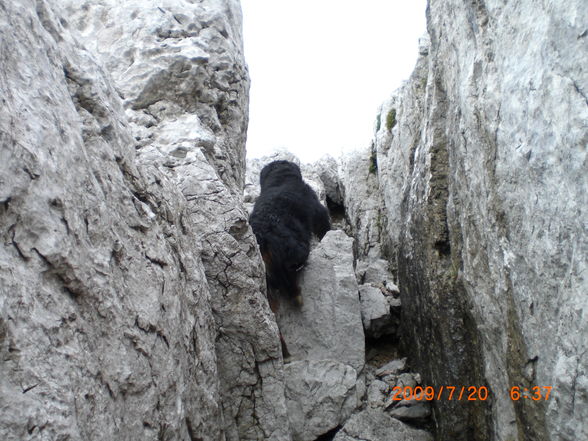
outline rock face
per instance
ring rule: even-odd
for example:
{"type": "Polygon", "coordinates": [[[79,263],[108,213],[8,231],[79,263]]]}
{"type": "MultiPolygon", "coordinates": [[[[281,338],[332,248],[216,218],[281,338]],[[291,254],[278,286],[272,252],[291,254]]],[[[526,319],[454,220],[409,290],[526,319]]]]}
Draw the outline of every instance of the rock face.
{"type": "Polygon", "coordinates": [[[332,360],[323,360],[319,361],[305,360],[288,363],[285,368],[287,405],[292,431],[293,440],[311,441],[335,428],[344,422],[358,406],[358,401],[356,393],[357,371],[348,365],[332,360]]]}
{"type": "Polygon", "coordinates": [[[303,358],[313,360],[332,359],[351,366],[359,373],[363,368],[365,361],[364,336],[361,320],[361,313],[357,282],[353,270],[353,255],[352,248],[353,240],[340,230],[328,232],[320,243],[311,252],[306,266],[299,278],[304,304],[300,308],[287,301],[282,301],[277,316],[278,324],[287,343],[289,350],[295,358],[303,358]]]}
{"type": "Polygon", "coordinates": [[[422,430],[413,429],[397,420],[387,415],[382,411],[378,409],[366,409],[350,418],[340,432],[335,436],[334,441],[432,441],[433,439],[429,433],[422,430]]]}
{"type": "Polygon", "coordinates": [[[588,438],[587,320],[588,182],[586,151],[588,111],[587,36],[588,11],[580,0],[570,0],[564,7],[533,2],[469,2],[429,0],[428,34],[422,41],[419,60],[411,79],[383,105],[372,148],[341,163],[331,159],[302,170],[307,181],[340,217],[340,227],[315,245],[300,280],[305,306],[283,305],[276,318],[267,304],[263,265],[247,219],[247,205],[254,203],[260,161],[245,175],[244,153],[249,81],[243,57],[239,3],[235,0],[163,0],[154,5],[143,0],[26,0],[1,2],[0,155],[0,440],[311,440],[338,432],[335,440],[428,440],[431,436],[398,420],[419,424],[432,409],[414,398],[394,402],[390,392],[396,387],[486,386],[491,398],[466,403],[447,399],[431,401],[436,438],[443,441],[571,440],[588,438]],[[377,365],[366,363],[366,334],[369,340],[403,339],[408,362],[393,355],[377,365]],[[540,388],[544,398],[511,400],[511,387],[540,388]],[[293,357],[284,365],[280,348],[278,323],[293,357]]]}
{"type": "Polygon", "coordinates": [[[366,364],[366,338],[381,342],[384,338],[396,340],[400,314],[399,291],[389,270],[389,262],[382,258],[379,240],[382,230],[374,222],[384,210],[374,186],[377,175],[353,161],[342,164],[329,157],[314,164],[301,164],[291,153],[279,151],[267,157],[248,160],[244,199],[251,209],[259,193],[259,172],[264,165],[279,158],[299,163],[304,178],[330,207],[334,230],[326,234],[320,243],[314,242],[308,261],[298,277],[304,305],[296,305],[286,299],[280,299],[276,319],[289,353],[284,369],[288,414],[293,441],[310,441],[329,437],[343,427],[367,406],[378,411],[375,418],[362,419],[358,434],[385,440],[392,432],[407,440],[430,439],[427,431],[413,431],[398,419],[426,426],[430,412],[429,403],[391,400],[393,388],[414,387],[421,384],[421,375],[406,371],[406,359],[394,360],[382,366],[379,361],[387,361],[396,354],[395,350],[381,353],[376,364],[366,364]],[[365,198],[354,211],[341,213],[345,203],[353,198],[345,195],[345,189],[357,188],[360,196],[365,198]],[[364,239],[359,249],[346,230],[364,239]],[[367,178],[369,185],[358,185],[356,181],[367,178]],[[390,415],[396,415],[398,420],[390,421],[390,415]],[[370,230],[379,232],[375,235],[367,234],[370,230]],[[362,219],[369,219],[368,223],[362,224],[362,219]]]}
{"type": "Polygon", "coordinates": [[[288,412],[294,440],[311,441],[342,424],[360,404],[362,381],[361,376],[365,361],[365,347],[357,283],[353,270],[353,240],[340,230],[328,232],[319,244],[311,251],[306,267],[300,275],[300,287],[304,302],[300,308],[282,299],[276,319],[293,360],[284,367],[288,412]]]}
{"type": "Polygon", "coordinates": [[[0,438],[4,440],[45,439],[203,439],[290,439],[284,392],[283,372],[277,326],[266,302],[263,267],[240,199],[244,178],[244,143],[248,81],[242,54],[239,4],[228,0],[198,2],[166,1],[152,8],[140,2],[28,1],[3,3],[0,28],[3,44],[0,123],[0,219],[3,242],[0,251],[0,438]]]}
{"type": "Polygon", "coordinates": [[[581,439],[588,438],[588,385],[585,353],[588,345],[586,258],[588,254],[586,149],[588,110],[588,76],[583,66],[588,55],[586,36],[587,10],[583,1],[570,1],[564,8],[553,5],[537,8],[535,3],[428,1],[428,38],[423,39],[420,58],[411,79],[383,106],[375,142],[379,187],[384,200],[393,266],[397,266],[402,305],[401,333],[412,365],[423,374],[425,382],[437,388],[443,385],[487,386],[493,399],[463,403],[446,400],[434,402],[438,440],[548,440],[581,439]],[[553,387],[551,397],[538,400],[512,400],[508,393],[513,388],[553,387]]]}
{"type": "Polygon", "coordinates": [[[242,188],[244,181],[244,162],[249,80],[243,57],[240,4],[235,0],[183,1],[165,0],[154,5],[138,0],[121,2],[113,0],[89,1],[65,0],[58,2],[64,6],[68,26],[76,29],[86,48],[99,57],[115,83],[117,91],[125,103],[126,113],[133,130],[135,145],[149,161],[163,156],[164,166],[172,168],[190,160],[195,150],[202,151],[223,182],[231,188],[242,188]]]}
{"type": "Polygon", "coordinates": [[[369,262],[381,258],[387,242],[384,236],[386,221],[383,201],[379,190],[375,150],[371,156],[366,156],[364,152],[357,151],[350,154],[343,161],[340,174],[340,186],[347,219],[356,242],[356,255],[359,260],[369,262]]]}
{"type": "Polygon", "coordinates": [[[365,284],[359,287],[361,306],[361,312],[363,325],[367,335],[373,338],[379,338],[385,335],[391,335],[395,334],[399,323],[400,307],[400,300],[395,298],[390,295],[385,295],[380,288],[365,284]]]}

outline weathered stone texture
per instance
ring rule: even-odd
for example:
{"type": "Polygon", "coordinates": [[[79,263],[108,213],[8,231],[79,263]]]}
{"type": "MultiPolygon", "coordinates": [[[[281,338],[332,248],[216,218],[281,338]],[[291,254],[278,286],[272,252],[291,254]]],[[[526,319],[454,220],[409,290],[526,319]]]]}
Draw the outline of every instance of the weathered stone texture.
{"type": "Polygon", "coordinates": [[[429,433],[422,430],[414,429],[391,417],[379,409],[370,409],[368,408],[352,416],[334,438],[334,441],[432,441],[432,437],[429,433]]]}
{"type": "Polygon", "coordinates": [[[357,380],[357,371],[348,365],[334,360],[327,359],[318,361],[308,360],[291,362],[285,366],[286,384],[286,395],[293,441],[312,441],[345,422],[357,406],[356,386],[357,380]]]}
{"type": "Polygon", "coordinates": [[[323,239],[311,252],[306,266],[299,277],[301,290],[304,303],[300,308],[291,302],[283,301],[277,314],[277,321],[294,359],[322,360],[331,359],[351,366],[360,374],[365,362],[365,347],[358,288],[353,269],[352,239],[339,229],[327,233],[323,239]]]}
{"type": "Polygon", "coordinates": [[[339,229],[327,233],[311,252],[307,264],[299,278],[304,305],[297,306],[282,298],[276,319],[291,356],[291,362],[285,365],[286,393],[288,412],[294,440],[311,441],[343,423],[359,405],[363,382],[361,376],[365,362],[365,345],[357,283],[353,270],[353,240],[339,229]]]}
{"type": "Polygon", "coordinates": [[[355,240],[356,258],[370,262],[380,258],[383,253],[386,242],[384,235],[387,221],[383,207],[382,193],[379,191],[376,154],[375,149],[372,155],[368,156],[363,152],[359,151],[350,153],[344,158],[341,168],[340,184],[345,214],[355,240]]]}
{"type": "Polygon", "coordinates": [[[247,222],[247,215],[240,202],[218,178],[213,168],[202,156],[201,162],[179,167],[176,181],[186,198],[189,212],[196,225],[200,226],[197,243],[202,243],[201,255],[208,284],[212,291],[211,300],[212,309],[217,325],[218,332],[215,344],[218,361],[218,370],[227,439],[288,439],[289,433],[284,397],[283,369],[275,319],[269,309],[265,295],[265,275],[253,234],[247,222]]]}
{"type": "Polygon", "coordinates": [[[2,55],[0,130],[0,219],[3,242],[0,252],[0,439],[258,439],[289,440],[282,366],[276,325],[265,298],[263,267],[240,198],[244,177],[244,144],[248,82],[241,46],[239,6],[235,1],[180,2],[168,1],[152,8],[141,2],[60,2],[42,1],[2,2],[0,16],[2,55]]]}
{"type": "Polygon", "coordinates": [[[113,0],[62,0],[68,25],[77,30],[86,47],[100,58],[114,81],[118,92],[124,101],[128,118],[132,125],[136,146],[142,148],[144,153],[155,149],[165,155],[172,166],[174,158],[185,159],[196,148],[201,150],[224,182],[232,189],[242,189],[244,183],[246,134],[249,79],[243,56],[240,3],[236,0],[218,0],[196,1],[165,0],[154,4],[140,0],[117,1],[113,0]]]}
{"type": "Polygon", "coordinates": [[[1,133],[2,140],[1,187],[3,245],[0,250],[0,372],[0,437],[7,440],[40,439],[186,439],[190,432],[206,439],[220,439],[222,424],[214,343],[216,332],[210,309],[210,295],[198,255],[194,252],[195,228],[186,211],[185,200],[166,177],[153,168],[137,168],[123,110],[115,92],[97,64],[69,36],[46,2],[4,3],[0,25],[3,45],[1,133]]]}
{"type": "Polygon", "coordinates": [[[382,124],[376,136],[379,182],[386,206],[389,235],[396,253],[403,314],[403,332],[410,358],[427,383],[437,387],[448,384],[488,386],[493,400],[464,406],[447,401],[435,402],[439,439],[463,440],[568,440],[588,437],[588,398],[585,351],[588,340],[586,282],[588,182],[586,155],[588,108],[586,97],[588,89],[586,30],[588,11],[582,1],[541,4],[529,1],[510,3],[491,1],[470,3],[430,0],[428,11],[429,48],[424,44],[413,77],[383,106],[381,120],[394,108],[397,122],[390,130],[382,124]],[[513,387],[553,386],[552,394],[548,401],[510,400],[509,389],[513,387]]]}
{"type": "Polygon", "coordinates": [[[335,440],[431,439],[426,432],[413,430],[384,412],[415,420],[427,415],[428,407],[411,402],[390,406],[388,393],[394,385],[414,386],[421,383],[421,375],[405,372],[404,361],[371,373],[366,365],[362,313],[370,337],[396,332],[397,289],[402,301],[400,329],[410,367],[422,373],[422,385],[488,386],[491,399],[466,403],[448,400],[433,401],[434,422],[439,440],[575,440],[588,438],[588,378],[586,374],[588,288],[588,10],[581,0],[559,3],[429,0],[427,37],[422,38],[420,56],[411,79],[381,107],[373,148],[341,163],[327,158],[321,166],[303,167],[304,176],[322,200],[346,207],[341,226],[356,237],[353,240],[340,230],[329,233],[315,246],[300,281],[305,302],[302,308],[284,305],[277,317],[293,358],[284,369],[276,323],[266,300],[263,267],[240,195],[250,207],[258,193],[257,178],[264,161],[255,161],[245,177],[245,141],[249,80],[241,46],[240,9],[237,0],[164,0],[155,5],[143,0],[0,0],[0,440],[310,440],[343,425],[335,440]],[[510,387],[553,386],[549,401],[510,400],[510,387]],[[363,403],[367,406],[346,420],[363,403]]]}

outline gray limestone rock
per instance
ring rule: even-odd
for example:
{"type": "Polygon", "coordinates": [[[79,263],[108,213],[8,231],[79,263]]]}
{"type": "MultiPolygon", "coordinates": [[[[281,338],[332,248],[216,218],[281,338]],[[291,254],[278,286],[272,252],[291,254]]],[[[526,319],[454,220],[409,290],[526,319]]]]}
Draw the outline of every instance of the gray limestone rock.
{"type": "Polygon", "coordinates": [[[312,250],[306,266],[299,277],[300,286],[304,304],[300,307],[285,299],[281,301],[279,310],[276,318],[289,350],[294,360],[304,359],[313,360],[334,360],[352,366],[358,373],[362,371],[365,361],[365,346],[361,315],[358,287],[353,271],[352,239],[341,230],[334,230],[327,233],[320,243],[312,250]]]}
{"type": "Polygon", "coordinates": [[[588,397],[585,354],[588,345],[586,259],[588,253],[586,148],[588,111],[586,96],[588,89],[586,30],[588,11],[581,0],[543,9],[530,0],[507,4],[495,1],[472,3],[431,0],[428,7],[428,39],[422,39],[419,61],[410,80],[382,106],[381,115],[394,111],[397,123],[390,129],[381,126],[375,137],[379,183],[388,220],[387,229],[402,298],[402,336],[412,364],[433,387],[451,384],[486,386],[494,393],[494,400],[476,401],[466,407],[455,401],[442,400],[434,403],[439,439],[480,441],[514,439],[522,435],[535,441],[588,438],[588,397]],[[553,386],[558,395],[547,400],[510,400],[509,391],[512,387],[553,386]]]}
{"type": "Polygon", "coordinates": [[[359,286],[360,299],[362,320],[365,332],[368,337],[379,338],[385,335],[390,335],[395,333],[398,326],[398,316],[391,315],[391,305],[387,298],[383,293],[381,289],[365,284],[359,286]]]}
{"type": "Polygon", "coordinates": [[[334,158],[328,155],[327,154],[310,166],[316,174],[317,174],[321,181],[325,190],[325,195],[335,204],[343,206],[344,202],[343,190],[340,175],[340,163],[334,158]]]}
{"type": "Polygon", "coordinates": [[[173,168],[176,163],[190,161],[191,152],[201,150],[223,182],[232,190],[240,193],[244,183],[245,151],[249,79],[243,55],[240,3],[236,0],[209,0],[196,2],[177,0],[165,0],[155,4],[139,0],[118,1],[114,0],[60,0],[68,27],[75,29],[89,51],[98,56],[113,79],[118,93],[122,98],[137,148],[156,157],[163,156],[167,166],[173,168]]]}
{"type": "Polygon", "coordinates": [[[93,57],[72,37],[52,1],[3,2],[0,23],[3,44],[0,121],[0,185],[2,245],[0,249],[0,434],[1,440],[46,439],[88,440],[186,438],[191,434],[209,440],[222,437],[223,421],[215,345],[217,331],[212,314],[209,289],[197,245],[197,228],[191,219],[186,201],[170,178],[153,166],[138,167],[123,107],[111,81],[93,57]]]}
{"type": "MultiPolygon", "coordinates": [[[[581,0],[571,0],[563,7],[540,8],[533,2],[468,2],[429,0],[427,34],[419,44],[420,57],[411,79],[381,107],[373,146],[342,161],[325,159],[320,166],[303,166],[304,177],[322,198],[345,206],[345,218],[356,244],[341,231],[331,231],[313,251],[301,278],[303,308],[283,303],[277,318],[294,360],[283,369],[277,327],[266,300],[263,266],[246,214],[257,196],[260,160],[245,177],[245,142],[249,81],[243,56],[239,3],[235,0],[164,0],[155,5],[143,0],[24,0],[2,2],[0,108],[0,438],[4,440],[40,439],[103,440],[122,439],[289,440],[291,423],[295,439],[311,440],[341,424],[336,440],[431,439],[375,409],[367,409],[344,422],[365,394],[363,316],[372,337],[383,333],[378,323],[387,304],[392,315],[397,314],[402,300],[402,337],[412,364],[431,386],[462,384],[489,387],[494,400],[470,402],[435,400],[433,410],[439,440],[500,441],[524,436],[539,441],[587,438],[588,420],[586,258],[588,254],[586,147],[588,76],[585,69],[587,9],[581,0]],[[509,400],[510,387],[553,386],[550,400],[509,400]],[[240,203],[244,185],[246,208],[240,203]]],[[[369,405],[380,403],[383,384],[415,387],[420,377],[389,365],[366,387],[369,405]]],[[[391,407],[396,417],[426,417],[427,405],[407,402],[391,407]]]]}
{"type": "Polygon", "coordinates": [[[366,400],[368,406],[372,407],[376,407],[383,408],[385,402],[389,395],[390,391],[390,385],[380,380],[375,380],[368,386],[366,400]]]}
{"type": "Polygon", "coordinates": [[[293,304],[286,299],[281,299],[277,319],[278,324],[291,355],[292,362],[285,365],[286,391],[289,418],[294,439],[309,441],[343,423],[359,403],[366,389],[360,376],[365,362],[365,346],[357,284],[353,271],[352,239],[339,230],[328,232],[320,243],[312,250],[306,266],[300,276],[300,285],[304,303],[301,307],[293,304]]]}
{"type": "Polygon", "coordinates": [[[278,439],[288,436],[280,346],[277,337],[277,328],[263,291],[265,276],[253,233],[247,223],[247,215],[238,200],[217,176],[214,169],[202,156],[201,161],[177,168],[176,183],[188,200],[189,213],[197,225],[205,226],[199,232],[197,239],[201,246],[201,255],[208,284],[212,292],[211,303],[218,330],[216,349],[227,439],[263,439],[267,437],[278,439]]]}
{"type": "Polygon", "coordinates": [[[426,401],[412,399],[414,400],[404,400],[400,402],[395,406],[388,410],[389,415],[399,420],[407,422],[419,422],[427,419],[431,414],[430,404],[426,401]]]}
{"type": "Polygon", "coordinates": [[[210,0],[206,2],[188,3],[176,0],[167,0],[158,5],[147,5],[141,0],[122,2],[106,0],[99,2],[64,2],[71,22],[87,46],[96,52],[111,74],[122,98],[134,137],[139,163],[157,166],[168,175],[181,191],[186,201],[188,214],[199,228],[196,238],[211,296],[211,304],[218,332],[215,342],[226,439],[286,438],[288,431],[277,329],[265,298],[264,275],[254,237],[247,223],[247,215],[239,200],[244,181],[244,150],[249,81],[243,55],[240,24],[241,14],[238,2],[230,0],[210,0]]]}
{"type": "Polygon", "coordinates": [[[311,441],[341,424],[350,416],[357,406],[356,387],[357,371],[348,365],[332,360],[315,361],[311,360],[291,362],[285,366],[286,396],[293,441],[311,441]]]}
{"type": "Polygon", "coordinates": [[[372,284],[378,286],[382,285],[385,286],[391,295],[395,295],[399,294],[399,290],[394,282],[394,278],[389,269],[389,262],[381,258],[369,261],[358,260],[356,264],[356,275],[361,284],[372,284]]]}
{"type": "Polygon", "coordinates": [[[0,121],[0,221],[4,237],[0,253],[0,434],[2,440],[43,439],[203,439],[290,439],[277,326],[266,301],[263,266],[239,198],[244,178],[244,145],[248,80],[242,56],[239,3],[230,0],[201,2],[163,1],[156,7],[140,1],[60,2],[43,0],[4,3],[0,23],[3,44],[0,121]]]}
{"type": "Polygon", "coordinates": [[[334,441],[432,441],[433,437],[427,432],[423,430],[415,429],[388,415],[380,409],[372,409],[368,408],[352,416],[334,438],[334,441]]]}
{"type": "Polygon", "coordinates": [[[381,259],[386,240],[384,236],[387,220],[379,187],[375,151],[372,157],[360,151],[348,154],[344,159],[341,168],[341,191],[343,195],[346,216],[351,228],[351,232],[356,241],[355,247],[357,260],[371,261],[381,259]]]}
{"type": "Polygon", "coordinates": [[[375,371],[376,376],[381,377],[388,375],[398,375],[406,369],[406,363],[407,359],[405,358],[393,360],[387,363],[375,371]]]}
{"type": "Polygon", "coordinates": [[[420,383],[419,379],[415,376],[417,375],[413,373],[401,373],[400,375],[399,373],[397,380],[396,385],[403,389],[406,387],[413,389],[420,383]]]}

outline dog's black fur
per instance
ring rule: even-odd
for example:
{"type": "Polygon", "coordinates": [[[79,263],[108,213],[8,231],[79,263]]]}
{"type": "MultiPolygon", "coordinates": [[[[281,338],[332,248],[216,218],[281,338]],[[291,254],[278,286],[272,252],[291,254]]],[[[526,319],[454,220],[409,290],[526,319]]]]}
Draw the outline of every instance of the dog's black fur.
{"type": "Polygon", "coordinates": [[[279,160],[267,164],[260,173],[261,191],[250,217],[250,222],[260,248],[266,267],[268,289],[278,290],[301,304],[300,291],[296,281],[298,272],[306,263],[310,250],[310,240],[313,232],[321,239],[331,228],[327,209],[320,203],[316,194],[303,180],[299,167],[290,161],[279,160]]]}

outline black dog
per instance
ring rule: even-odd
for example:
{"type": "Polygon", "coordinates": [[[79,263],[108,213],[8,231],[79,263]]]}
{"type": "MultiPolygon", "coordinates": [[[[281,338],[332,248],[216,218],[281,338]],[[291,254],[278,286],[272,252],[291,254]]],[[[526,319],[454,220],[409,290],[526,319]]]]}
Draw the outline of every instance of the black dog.
{"type": "MultiPolygon", "coordinates": [[[[261,191],[249,220],[258,243],[265,263],[269,291],[276,290],[292,299],[298,304],[302,305],[302,297],[296,280],[298,272],[305,264],[309,255],[311,234],[315,234],[321,239],[331,228],[327,209],[320,203],[316,194],[303,180],[300,169],[296,164],[282,159],[270,163],[263,168],[260,174],[261,191]]],[[[270,295],[270,304],[275,313],[277,305],[270,295]]]]}

